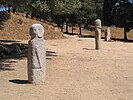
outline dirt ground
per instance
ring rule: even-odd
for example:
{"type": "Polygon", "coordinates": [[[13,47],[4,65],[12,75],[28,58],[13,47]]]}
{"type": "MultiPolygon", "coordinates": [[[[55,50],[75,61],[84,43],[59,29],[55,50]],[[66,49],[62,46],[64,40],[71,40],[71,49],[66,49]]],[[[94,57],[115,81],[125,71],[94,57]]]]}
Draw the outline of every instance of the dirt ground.
{"type": "Polygon", "coordinates": [[[46,48],[48,52],[46,62],[46,80],[45,84],[41,85],[33,85],[27,83],[27,58],[19,59],[11,59],[4,62],[5,65],[9,63],[14,70],[2,71],[0,73],[0,100],[133,100],[133,43],[113,41],[114,42],[104,42],[102,39],[102,46],[101,50],[95,50],[94,38],[80,38],[75,36],[68,39],[52,40],[46,40],[46,48]]]}

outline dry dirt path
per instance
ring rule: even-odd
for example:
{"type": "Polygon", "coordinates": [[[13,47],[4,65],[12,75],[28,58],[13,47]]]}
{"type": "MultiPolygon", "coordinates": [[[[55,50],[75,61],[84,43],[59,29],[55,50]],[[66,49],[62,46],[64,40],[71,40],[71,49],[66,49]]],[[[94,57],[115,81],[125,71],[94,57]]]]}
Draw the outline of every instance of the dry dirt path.
{"type": "Polygon", "coordinates": [[[0,100],[133,100],[133,43],[113,42],[106,42],[102,41],[103,46],[101,50],[95,50],[94,43],[94,38],[79,38],[75,37],[70,39],[54,40],[46,40],[47,56],[46,65],[47,69],[46,74],[46,83],[43,85],[36,85],[26,84],[25,80],[27,80],[27,65],[26,58],[19,60],[12,60],[11,66],[16,70],[8,71],[0,71],[0,100]]]}

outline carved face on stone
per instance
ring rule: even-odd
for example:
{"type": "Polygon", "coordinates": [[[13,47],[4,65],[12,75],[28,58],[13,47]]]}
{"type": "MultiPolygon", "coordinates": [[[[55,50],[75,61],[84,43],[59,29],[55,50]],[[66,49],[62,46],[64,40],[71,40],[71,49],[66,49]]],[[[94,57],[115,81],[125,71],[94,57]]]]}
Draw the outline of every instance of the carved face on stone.
{"type": "Polygon", "coordinates": [[[33,24],[30,28],[30,35],[32,39],[35,38],[43,38],[44,30],[43,26],[40,24],[33,24]]]}

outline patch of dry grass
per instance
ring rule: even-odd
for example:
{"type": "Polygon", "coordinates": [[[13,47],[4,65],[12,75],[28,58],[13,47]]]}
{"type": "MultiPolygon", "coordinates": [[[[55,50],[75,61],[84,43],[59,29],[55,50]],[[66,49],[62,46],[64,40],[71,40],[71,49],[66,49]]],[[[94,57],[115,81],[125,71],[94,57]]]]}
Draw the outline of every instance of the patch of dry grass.
{"type": "MultiPolygon", "coordinates": [[[[45,39],[60,39],[65,38],[62,33],[60,28],[59,28],[53,23],[41,21],[39,21],[32,19],[26,18],[24,14],[23,13],[21,14],[22,13],[17,14],[13,14],[11,13],[10,19],[5,22],[3,26],[4,27],[1,31],[0,29],[0,39],[15,40],[26,40],[30,38],[29,33],[28,35],[29,31],[29,28],[32,24],[37,23],[39,23],[43,25],[45,29],[45,39]]],[[[123,39],[124,37],[124,32],[123,28],[117,28],[112,26],[111,29],[111,38],[123,39]]],[[[94,31],[90,31],[85,29],[82,29],[82,35],[85,36],[95,36],[95,32],[94,31]]],[[[127,32],[128,38],[128,39],[133,40],[133,30],[131,30],[128,34],[127,32]]],[[[79,29],[76,25],[74,32],[74,34],[77,35],[79,34],[79,29]]],[[[69,27],[69,31],[70,33],[72,32],[71,27],[69,27]]],[[[102,37],[105,37],[104,32],[102,32],[102,37]]],[[[106,27],[103,26],[103,30],[105,30],[106,27]]],[[[64,28],[64,33],[65,31],[65,26],[64,28]]]]}
{"type": "MultiPolygon", "coordinates": [[[[112,26],[110,29],[111,29],[111,38],[122,39],[124,38],[124,29],[122,28],[120,28],[112,26]]],[[[95,32],[94,31],[90,31],[85,29],[82,29],[82,35],[85,36],[95,36],[95,32]]],[[[131,31],[127,33],[127,34],[129,40],[133,40],[133,30],[131,30],[131,31]]],[[[105,32],[104,32],[106,28],[107,27],[103,26],[102,29],[103,30],[101,35],[104,39],[105,35],[105,32]]],[[[79,34],[79,29],[77,26],[74,31],[74,34],[79,34]]],[[[70,34],[72,32],[71,28],[70,26],[69,30],[70,34]]]]}
{"type": "MultiPolygon", "coordinates": [[[[112,38],[116,38],[123,39],[124,37],[124,29],[122,28],[111,27],[111,36],[112,38]]],[[[133,30],[132,30],[127,33],[128,39],[133,40],[133,30]]]]}
{"type": "Polygon", "coordinates": [[[21,13],[21,15],[19,14],[15,15],[17,14],[12,14],[12,12],[9,20],[8,20],[4,23],[3,28],[4,29],[0,30],[0,39],[4,39],[11,40],[9,39],[13,40],[11,39],[16,40],[26,40],[30,38],[29,34],[27,33],[29,33],[29,29],[32,24],[39,23],[43,25],[45,30],[45,36],[44,34],[45,39],[59,39],[64,38],[63,33],[56,27],[54,27],[54,26],[47,23],[31,19],[27,18],[23,15],[21,13]]]}

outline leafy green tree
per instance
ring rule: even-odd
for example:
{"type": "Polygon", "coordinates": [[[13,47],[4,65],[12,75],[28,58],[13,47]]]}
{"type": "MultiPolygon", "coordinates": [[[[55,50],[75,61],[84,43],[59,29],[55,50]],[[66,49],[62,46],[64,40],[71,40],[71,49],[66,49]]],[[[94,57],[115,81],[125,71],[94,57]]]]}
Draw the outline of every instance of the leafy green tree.
{"type": "Polygon", "coordinates": [[[51,19],[59,26],[61,25],[63,30],[63,24],[65,21],[66,25],[66,32],[68,32],[68,23],[71,23],[73,30],[73,25],[75,24],[79,24],[80,28],[80,34],[81,32],[81,24],[93,24],[94,20],[97,18],[102,18],[102,10],[103,0],[22,0],[18,2],[18,0],[0,0],[0,1],[15,5],[17,11],[26,12],[30,13],[35,14],[35,13],[39,15],[34,15],[41,18],[46,19],[48,19],[44,17],[50,16],[51,19]]]}
{"type": "Polygon", "coordinates": [[[133,4],[128,0],[121,0],[117,2],[116,1],[115,10],[115,22],[116,26],[121,27],[125,28],[124,29],[124,39],[125,41],[128,40],[127,37],[127,32],[129,32],[132,28],[133,30],[133,4]]]}
{"type": "Polygon", "coordinates": [[[104,20],[104,24],[108,26],[108,27],[112,25],[116,25],[118,27],[123,27],[124,29],[124,40],[127,41],[127,32],[129,32],[132,28],[133,30],[133,11],[132,13],[133,9],[133,3],[131,2],[129,1],[131,0],[104,0],[103,14],[104,20]]]}
{"type": "Polygon", "coordinates": [[[113,23],[114,25],[114,7],[115,3],[114,0],[104,0],[103,11],[103,18],[104,24],[108,27],[110,27],[113,23]]]}
{"type": "Polygon", "coordinates": [[[47,17],[48,13],[49,11],[50,13],[50,10],[46,2],[47,1],[36,0],[38,1],[36,1],[30,4],[32,5],[30,5],[32,9],[32,12],[36,13],[36,17],[38,17],[44,19],[46,15],[47,17]]]}
{"type": "Polygon", "coordinates": [[[95,7],[94,7],[96,11],[96,18],[102,19],[103,17],[102,18],[103,13],[102,9],[103,11],[103,8],[104,0],[91,0],[95,5],[95,7]]]}
{"type": "Polygon", "coordinates": [[[53,15],[56,20],[56,21],[60,27],[60,23],[62,20],[62,28],[63,26],[64,20],[66,23],[66,33],[68,33],[68,22],[72,20],[70,19],[73,19],[73,16],[76,15],[76,14],[78,10],[81,6],[81,2],[78,0],[55,0],[52,2],[51,0],[51,7],[52,5],[51,11],[53,15]]]}
{"type": "Polygon", "coordinates": [[[96,14],[96,8],[95,3],[90,0],[81,0],[82,7],[79,11],[78,14],[81,19],[82,19],[83,23],[87,23],[92,24],[94,20],[95,20],[97,15],[96,14]]]}

